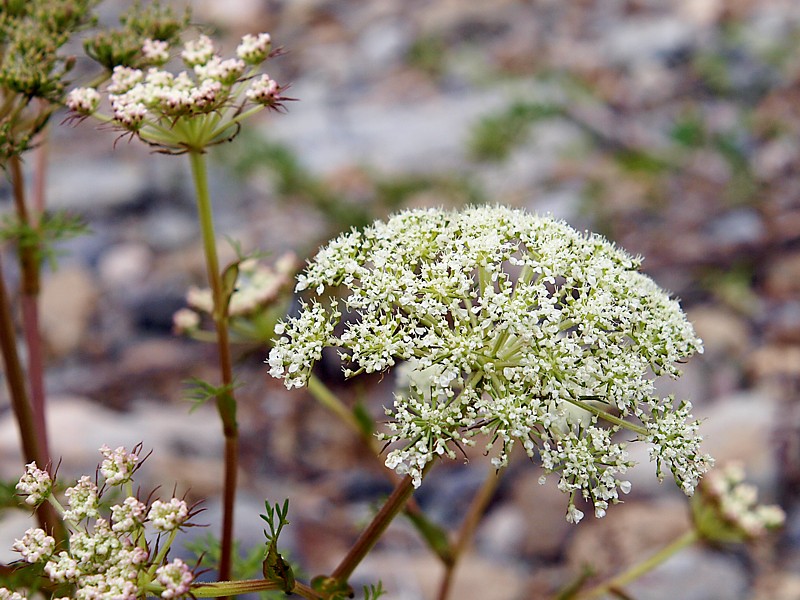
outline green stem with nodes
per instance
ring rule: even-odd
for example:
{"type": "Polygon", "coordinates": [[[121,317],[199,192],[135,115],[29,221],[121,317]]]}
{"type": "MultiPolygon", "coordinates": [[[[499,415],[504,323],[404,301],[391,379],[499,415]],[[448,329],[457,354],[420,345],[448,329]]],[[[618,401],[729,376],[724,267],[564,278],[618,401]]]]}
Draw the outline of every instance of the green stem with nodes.
{"type": "MultiPolygon", "coordinates": [[[[639,434],[646,437],[649,433],[647,429],[641,426],[631,423],[587,403],[573,398],[567,398],[566,400],[574,405],[594,414],[603,419],[611,423],[639,434]]],[[[591,400],[595,398],[587,398],[591,400]]]]}
{"type": "Polygon", "coordinates": [[[459,531],[455,544],[452,548],[451,562],[445,565],[446,570],[440,585],[438,596],[438,600],[445,600],[448,596],[457,565],[459,560],[470,544],[476,528],[496,490],[500,480],[499,471],[491,469],[479,490],[472,500],[470,506],[459,531]]]}
{"type": "MultiPolygon", "coordinates": [[[[345,584],[356,568],[376,543],[388,527],[391,522],[404,507],[414,490],[412,476],[406,475],[398,484],[383,506],[359,537],[345,557],[331,574],[331,579],[345,584]]],[[[432,463],[428,463],[423,470],[423,477],[429,468],[432,463]]]]}
{"type": "Polygon", "coordinates": [[[697,531],[692,529],[649,558],[615,577],[593,588],[584,594],[577,596],[581,600],[588,600],[601,597],[606,594],[617,592],[627,585],[664,562],[677,552],[691,545],[700,539],[697,531]]]}
{"type": "MultiPolygon", "coordinates": [[[[191,595],[196,598],[213,598],[238,595],[273,590],[282,590],[281,584],[263,579],[253,579],[255,580],[220,581],[192,586],[191,595]]],[[[310,600],[317,600],[323,597],[310,586],[296,581],[291,593],[310,600]]]]}
{"type": "Polygon", "coordinates": [[[225,440],[225,469],[223,486],[223,516],[219,573],[220,579],[226,580],[231,578],[234,505],[236,492],[238,461],[238,426],[236,420],[236,403],[233,393],[233,372],[228,330],[227,301],[224,290],[218,261],[211,203],[208,186],[205,155],[200,152],[190,151],[189,156],[195,188],[199,219],[206,261],[207,273],[213,298],[213,318],[215,325],[223,391],[217,395],[216,404],[222,423],[225,440]]]}

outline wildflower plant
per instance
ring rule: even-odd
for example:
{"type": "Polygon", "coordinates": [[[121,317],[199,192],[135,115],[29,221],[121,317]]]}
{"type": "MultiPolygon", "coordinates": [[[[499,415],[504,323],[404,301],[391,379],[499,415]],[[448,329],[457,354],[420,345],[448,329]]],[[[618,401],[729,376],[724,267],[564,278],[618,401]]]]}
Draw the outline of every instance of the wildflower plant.
{"type": "Polygon", "coordinates": [[[166,154],[188,154],[192,173],[212,304],[211,315],[213,319],[219,358],[221,384],[217,386],[204,386],[213,391],[225,439],[225,462],[220,577],[227,580],[231,574],[233,539],[233,516],[239,454],[233,369],[230,347],[230,316],[227,309],[233,291],[220,270],[205,158],[209,146],[232,140],[240,130],[242,122],[265,109],[280,111],[289,98],[283,96],[284,87],[261,71],[264,62],[280,52],[273,49],[269,33],[245,34],[236,50],[236,57],[222,59],[211,37],[203,35],[187,41],[177,53],[185,68],[176,74],[167,69],[172,52],[167,39],[156,37],[143,41],[138,55],[151,65],[147,69],[121,64],[115,65],[109,83],[100,90],[93,87],[76,88],[69,93],[66,103],[74,119],[81,120],[91,117],[166,154]]]}
{"type": "MultiPolygon", "coordinates": [[[[191,520],[197,513],[185,500],[174,497],[164,501],[158,499],[142,501],[133,492],[133,475],[141,464],[140,445],[130,451],[122,447],[112,450],[105,446],[99,449],[104,458],[98,469],[99,481],[85,475],[65,491],[67,508],[54,496],[53,483],[48,473],[31,462],[17,485],[17,491],[31,507],[46,502],[51,503],[63,518],[69,531],[68,549],[59,547],[54,539],[41,528],[31,528],[12,545],[25,563],[42,565],[45,576],[55,584],[68,585],[74,589],[72,597],[78,600],[105,598],[136,599],[146,595],[167,598],[188,597],[194,578],[194,571],[180,559],[168,560],[169,550],[179,531],[191,525],[191,520]],[[107,502],[104,497],[125,498],[111,505],[108,511],[101,508],[107,502]]],[[[0,597],[10,594],[9,590],[0,590],[0,597]]]]}
{"type": "Polygon", "coordinates": [[[558,487],[569,496],[567,519],[577,523],[583,515],[574,502],[579,496],[591,502],[598,518],[631,487],[624,474],[632,465],[621,429],[648,443],[660,477],[667,468],[688,496],[713,460],[699,449],[701,439],[688,401],[676,406],[673,398],[660,398],[653,385],[657,376],[680,376],[676,363],[703,349],[679,305],[638,269],[641,262],[599,236],[579,233],[560,221],[494,205],[469,208],[460,212],[435,209],[405,211],[365,229],[341,235],[323,248],[298,277],[297,290],[311,293],[298,314],[277,325],[278,338],[268,358],[271,375],[284,379],[287,388],[304,386],[326,346],[340,350],[347,376],[384,371],[401,361],[408,362],[408,390],[396,394],[382,438],[395,447],[386,456],[386,465],[420,485],[425,468],[438,456],[456,457],[460,447],[474,445],[480,434],[497,470],[507,465],[513,447],[519,443],[532,459],[537,454],[546,473],[558,473],[558,487]]]}

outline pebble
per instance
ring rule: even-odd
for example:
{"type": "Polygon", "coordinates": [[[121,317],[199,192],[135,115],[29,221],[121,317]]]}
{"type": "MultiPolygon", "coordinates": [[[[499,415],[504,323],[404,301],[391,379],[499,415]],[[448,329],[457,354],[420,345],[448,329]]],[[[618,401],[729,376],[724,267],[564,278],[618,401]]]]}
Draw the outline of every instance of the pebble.
{"type": "Polygon", "coordinates": [[[98,274],[103,285],[108,288],[115,289],[122,293],[129,292],[139,286],[151,270],[154,257],[152,250],[145,244],[133,242],[123,242],[108,248],[101,256],[97,266],[98,274]]]}
{"type": "Polygon", "coordinates": [[[42,336],[48,350],[54,357],[61,358],[77,350],[84,339],[97,304],[99,292],[92,273],[87,269],[78,265],[65,266],[53,273],[46,274],[43,278],[40,300],[40,319],[42,336]]]}
{"type": "MultiPolygon", "coordinates": [[[[153,452],[140,472],[137,482],[146,490],[160,485],[170,489],[176,484],[182,493],[190,488],[200,494],[213,491],[208,485],[210,470],[221,473],[222,438],[221,429],[213,407],[205,406],[190,413],[188,403],[174,406],[151,402],[137,402],[126,412],[110,410],[87,398],[61,396],[48,398],[48,421],[50,425],[51,454],[62,462],[59,472],[63,478],[76,478],[84,474],[93,474],[102,457],[98,450],[104,443],[111,447],[124,446],[129,449],[141,441],[145,453],[153,452]]],[[[0,474],[7,479],[19,478],[21,463],[16,423],[10,411],[5,411],[0,419],[0,474]]]]}

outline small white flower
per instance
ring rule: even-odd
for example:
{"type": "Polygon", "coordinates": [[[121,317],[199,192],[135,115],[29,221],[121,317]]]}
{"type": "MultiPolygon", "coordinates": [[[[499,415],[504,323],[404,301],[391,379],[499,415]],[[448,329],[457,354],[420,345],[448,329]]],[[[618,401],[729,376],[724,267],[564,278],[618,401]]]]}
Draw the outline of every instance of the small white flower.
{"type": "Polygon", "coordinates": [[[224,85],[230,86],[237,81],[244,71],[246,65],[241,59],[232,59],[222,60],[219,56],[214,56],[208,62],[194,66],[194,70],[199,80],[211,79],[218,81],[224,85]]]}
{"type": "Polygon", "coordinates": [[[79,114],[88,116],[94,113],[97,109],[99,105],[101,96],[97,90],[93,88],[77,88],[70,91],[67,97],[66,104],[69,109],[79,114]]]}
{"type": "Polygon", "coordinates": [[[34,563],[39,562],[50,557],[55,547],[55,541],[53,537],[47,535],[44,530],[37,528],[35,529],[31,528],[26,531],[22,539],[16,539],[12,547],[14,551],[19,552],[26,561],[30,563],[34,563]]]}
{"type": "Polygon", "coordinates": [[[101,454],[105,457],[100,466],[100,471],[108,485],[114,486],[123,484],[131,480],[133,473],[138,462],[138,455],[134,452],[129,452],[123,447],[119,447],[112,451],[105,443],[100,449],[101,454]]]}
{"type": "Polygon", "coordinates": [[[3,587],[0,587],[0,600],[26,600],[26,596],[22,595],[17,592],[15,592],[3,587]]]}
{"type": "Polygon", "coordinates": [[[181,56],[186,65],[192,67],[205,64],[214,56],[215,50],[213,42],[207,35],[202,35],[196,40],[187,42],[181,54],[181,56]]]}
{"type": "Polygon", "coordinates": [[[181,308],[173,314],[173,328],[176,333],[181,334],[194,331],[199,327],[201,319],[199,314],[195,311],[188,308],[181,308]]]}
{"type": "Polygon", "coordinates": [[[165,63],[169,60],[169,44],[165,41],[160,40],[146,39],[143,44],[142,49],[142,53],[148,62],[149,63],[155,65],[161,65],[165,63]]]}
{"type": "Polygon", "coordinates": [[[26,472],[20,479],[16,486],[16,490],[22,495],[27,496],[25,500],[26,504],[33,506],[37,506],[47,499],[50,495],[52,491],[52,480],[47,472],[39,469],[34,462],[26,464],[26,472]]]}
{"type": "Polygon", "coordinates": [[[98,489],[96,485],[89,477],[84,475],[78,481],[75,486],[68,488],[65,492],[70,508],[64,511],[64,518],[76,524],[85,519],[99,517],[99,509],[98,489]]]}
{"type": "Polygon", "coordinates": [[[261,33],[256,36],[249,34],[244,35],[236,51],[238,57],[250,65],[257,65],[264,61],[268,56],[271,50],[271,36],[267,33],[261,33]]]}
{"type": "Polygon", "coordinates": [[[184,562],[179,559],[175,559],[170,563],[158,568],[156,572],[156,580],[165,588],[161,595],[162,598],[169,599],[175,598],[188,593],[194,578],[190,568],[184,562]]]}
{"type": "Polygon", "coordinates": [[[185,501],[173,497],[170,501],[164,502],[157,500],[153,502],[147,517],[158,531],[168,532],[178,528],[189,518],[189,510],[185,501]]]}
{"type": "Polygon", "coordinates": [[[134,497],[129,497],[124,500],[122,504],[115,505],[111,507],[113,524],[112,530],[116,532],[125,532],[132,533],[134,530],[142,525],[146,517],[147,509],[146,505],[134,497]]]}
{"type": "Polygon", "coordinates": [[[112,76],[111,83],[108,88],[109,93],[118,95],[128,92],[144,79],[144,73],[140,70],[118,65],[114,68],[112,76]]]}
{"type": "Polygon", "coordinates": [[[273,106],[278,104],[281,99],[280,93],[281,89],[275,80],[271,79],[268,74],[264,74],[253,80],[246,94],[247,99],[253,102],[267,106],[273,106]]]}

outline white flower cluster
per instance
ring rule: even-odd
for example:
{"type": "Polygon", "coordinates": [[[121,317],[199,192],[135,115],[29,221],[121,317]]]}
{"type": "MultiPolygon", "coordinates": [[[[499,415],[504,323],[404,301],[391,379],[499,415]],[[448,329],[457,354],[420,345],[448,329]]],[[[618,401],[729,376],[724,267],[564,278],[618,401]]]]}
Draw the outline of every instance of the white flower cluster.
{"type": "Polygon", "coordinates": [[[291,388],[304,385],[324,346],[338,347],[347,365],[346,374],[383,371],[400,360],[407,361],[408,385],[395,399],[385,440],[403,443],[387,454],[387,466],[412,476],[418,486],[425,466],[437,455],[455,456],[454,446],[472,443],[479,432],[488,436],[487,451],[497,450],[492,462],[499,468],[506,464],[512,448],[518,441],[532,458],[538,451],[546,472],[561,472],[559,487],[570,495],[569,520],[578,521],[582,515],[572,502],[577,494],[592,502],[597,517],[631,487],[622,477],[630,464],[624,445],[612,435],[624,426],[654,445],[653,458],[671,470],[686,493],[690,493],[712,460],[698,450],[699,437],[686,409],[673,409],[672,399],[654,397],[655,377],[680,375],[675,363],[703,349],[679,305],[638,269],[640,262],[598,235],[582,234],[559,221],[508,208],[484,206],[455,211],[434,209],[405,211],[365,229],[344,234],[323,247],[298,278],[297,291],[309,290],[317,296],[275,330],[280,336],[269,356],[270,373],[291,388]]]}
{"type": "Polygon", "coordinates": [[[52,491],[52,481],[48,473],[38,468],[35,463],[30,463],[26,465],[26,472],[20,479],[16,486],[16,490],[22,495],[26,496],[25,500],[26,504],[33,506],[37,506],[49,498],[52,491]]]}
{"type": "Polygon", "coordinates": [[[778,505],[764,505],[758,503],[758,489],[753,485],[745,482],[745,471],[740,463],[731,463],[720,469],[712,470],[702,483],[698,500],[693,504],[695,523],[702,535],[708,540],[725,542],[753,540],[762,537],[770,531],[779,528],[785,523],[786,514],[778,505]]]}
{"type": "MultiPolygon", "coordinates": [[[[283,88],[265,74],[257,76],[259,66],[271,55],[271,39],[267,33],[256,36],[245,36],[237,50],[238,57],[224,60],[218,55],[212,39],[204,35],[186,43],[180,54],[187,69],[176,75],[159,67],[151,67],[146,71],[123,66],[116,66],[106,92],[112,112],[110,117],[98,113],[102,95],[94,88],[77,88],[68,93],[67,107],[80,117],[93,116],[134,134],[149,143],[171,151],[202,150],[205,146],[228,139],[236,133],[240,121],[261,108],[280,109],[285,98],[281,95],[283,88]]],[[[141,50],[152,64],[162,65],[168,61],[169,49],[166,42],[147,40],[141,50]]]]}
{"type": "MultiPolygon", "coordinates": [[[[54,538],[40,528],[28,529],[22,538],[15,540],[13,547],[26,562],[43,564],[43,573],[54,583],[74,584],[76,600],[94,600],[112,598],[135,600],[147,592],[160,593],[162,598],[176,598],[189,595],[194,576],[190,568],[178,559],[166,564],[166,556],[176,531],[191,518],[191,511],[184,500],[173,498],[165,502],[156,499],[149,507],[131,494],[131,477],[139,456],[120,447],[113,451],[104,445],[100,450],[105,458],[98,471],[106,478],[101,488],[87,476],[81,477],[76,484],[65,491],[70,509],[65,510],[49,491],[46,496],[61,514],[70,532],[68,550],[57,550],[54,538]],[[112,506],[110,521],[100,516],[100,502],[103,492],[113,487],[124,487],[129,496],[112,506]],[[148,525],[154,530],[156,539],[147,541],[148,525]]],[[[53,488],[49,476],[30,464],[16,489],[30,498],[42,495],[44,489],[53,488]],[[32,480],[38,474],[42,482],[38,488],[32,480]]],[[[3,596],[4,590],[0,588],[0,599],[16,600],[21,594],[3,596]]]]}

